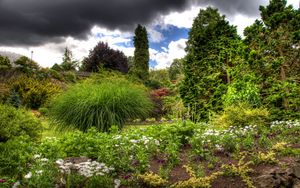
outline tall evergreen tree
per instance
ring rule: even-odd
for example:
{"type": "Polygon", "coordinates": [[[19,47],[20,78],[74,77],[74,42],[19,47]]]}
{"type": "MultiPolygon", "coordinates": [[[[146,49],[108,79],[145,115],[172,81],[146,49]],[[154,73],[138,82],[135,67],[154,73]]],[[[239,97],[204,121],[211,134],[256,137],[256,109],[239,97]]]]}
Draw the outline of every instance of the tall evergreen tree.
{"type": "Polygon", "coordinates": [[[63,57],[63,61],[61,65],[62,70],[67,71],[77,70],[76,69],[77,63],[78,62],[74,60],[73,57],[72,51],[68,48],[66,46],[65,51],[63,57]]]}
{"type": "Polygon", "coordinates": [[[135,48],[134,55],[134,66],[133,66],[131,71],[134,76],[143,81],[146,81],[149,77],[149,50],[148,37],[146,28],[142,26],[139,24],[135,30],[134,43],[135,48]]]}
{"type": "Polygon", "coordinates": [[[230,67],[232,67],[235,60],[237,50],[236,49],[240,39],[237,34],[236,27],[232,26],[226,21],[225,16],[220,15],[217,9],[216,10],[210,7],[205,10],[201,10],[195,19],[191,30],[189,33],[189,37],[186,49],[187,55],[183,64],[183,70],[185,77],[180,88],[180,94],[184,103],[189,109],[192,115],[192,120],[207,120],[210,113],[218,111],[222,109],[222,105],[221,96],[226,92],[227,84],[230,83],[230,67]]]}
{"type": "Polygon", "coordinates": [[[300,101],[298,96],[300,95],[300,84],[299,80],[300,70],[300,10],[296,10],[291,6],[287,6],[287,0],[271,0],[269,5],[260,7],[262,21],[257,20],[252,26],[246,28],[245,33],[246,38],[245,42],[249,47],[249,53],[248,60],[251,69],[250,71],[256,74],[259,83],[261,83],[261,93],[264,104],[268,106],[272,111],[274,116],[276,114],[277,118],[281,118],[288,114],[300,115],[300,101]]]}

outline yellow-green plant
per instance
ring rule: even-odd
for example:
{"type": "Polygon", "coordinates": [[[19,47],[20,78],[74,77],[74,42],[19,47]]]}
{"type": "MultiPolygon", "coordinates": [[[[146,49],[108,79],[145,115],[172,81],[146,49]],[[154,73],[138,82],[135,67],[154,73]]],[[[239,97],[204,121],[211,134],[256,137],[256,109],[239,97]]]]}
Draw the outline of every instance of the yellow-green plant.
{"type": "Polygon", "coordinates": [[[257,153],[259,154],[255,155],[256,157],[257,164],[258,163],[275,164],[279,162],[276,158],[276,154],[274,151],[270,151],[266,153],[260,152],[257,153]]]}
{"type": "Polygon", "coordinates": [[[232,165],[224,164],[221,168],[223,169],[224,173],[224,175],[231,176],[240,176],[245,183],[246,183],[249,188],[255,188],[251,179],[249,176],[250,173],[253,172],[253,169],[252,169],[248,166],[254,163],[251,161],[245,162],[244,160],[245,156],[242,156],[237,165],[231,164],[232,165]]]}
{"type": "Polygon", "coordinates": [[[53,83],[49,80],[48,79],[44,79],[40,80],[35,78],[24,76],[20,76],[12,81],[10,87],[10,91],[12,92],[10,93],[15,92],[20,96],[22,105],[27,107],[37,109],[42,106],[49,102],[50,99],[57,94],[61,92],[61,87],[53,83]]]}
{"type": "Polygon", "coordinates": [[[214,180],[219,176],[223,174],[222,172],[215,172],[210,175],[211,176],[201,177],[196,177],[196,173],[195,172],[190,166],[186,165],[182,166],[185,168],[190,177],[188,180],[176,182],[175,184],[171,185],[171,187],[176,188],[210,188],[213,181],[214,180]]]}
{"type": "Polygon", "coordinates": [[[272,150],[280,152],[281,151],[287,148],[288,147],[288,143],[284,142],[279,142],[277,143],[272,146],[272,150]]]}
{"type": "Polygon", "coordinates": [[[150,186],[155,187],[159,187],[163,186],[167,184],[167,180],[164,179],[158,175],[153,173],[154,172],[146,172],[148,173],[138,175],[137,177],[144,183],[150,186]]]}
{"type": "Polygon", "coordinates": [[[268,110],[264,108],[253,108],[249,105],[246,103],[238,103],[240,104],[230,106],[225,108],[223,112],[219,115],[218,115],[212,120],[212,124],[216,126],[217,127],[224,128],[228,128],[232,126],[237,127],[244,127],[248,125],[263,125],[268,120],[269,114],[268,110]]]}

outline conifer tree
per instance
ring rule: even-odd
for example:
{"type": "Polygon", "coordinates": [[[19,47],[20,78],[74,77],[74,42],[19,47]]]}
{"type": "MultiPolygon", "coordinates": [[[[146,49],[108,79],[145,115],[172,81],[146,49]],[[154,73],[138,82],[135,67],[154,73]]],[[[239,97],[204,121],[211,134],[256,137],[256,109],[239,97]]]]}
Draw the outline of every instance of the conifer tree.
{"type": "Polygon", "coordinates": [[[222,110],[222,102],[221,97],[226,92],[227,86],[230,82],[230,69],[233,65],[237,51],[236,49],[240,39],[237,34],[236,27],[229,24],[225,17],[220,15],[217,9],[216,10],[210,7],[205,10],[201,10],[195,19],[191,30],[189,33],[189,37],[186,49],[187,55],[183,64],[184,79],[180,88],[180,94],[186,107],[188,107],[191,116],[190,118],[195,121],[200,120],[208,120],[210,114],[222,110]]]}
{"type": "Polygon", "coordinates": [[[73,57],[72,51],[68,48],[66,46],[65,51],[63,57],[63,61],[61,65],[62,70],[67,71],[72,71],[76,70],[77,63],[78,62],[74,60],[73,57]]]}
{"type": "Polygon", "coordinates": [[[299,98],[300,92],[299,78],[300,70],[300,11],[295,9],[291,6],[287,6],[287,0],[271,0],[268,6],[260,6],[261,20],[257,20],[253,25],[245,29],[245,42],[249,47],[249,53],[247,61],[249,62],[250,67],[249,71],[255,74],[257,78],[257,82],[261,84],[261,93],[264,105],[268,106],[272,113],[273,117],[276,116],[276,119],[289,115],[299,117],[300,113],[300,102],[299,98]]]}
{"type": "Polygon", "coordinates": [[[135,48],[134,55],[134,64],[131,70],[131,73],[140,80],[145,82],[149,77],[149,48],[147,32],[146,28],[142,26],[139,24],[135,30],[134,43],[135,48]]]}

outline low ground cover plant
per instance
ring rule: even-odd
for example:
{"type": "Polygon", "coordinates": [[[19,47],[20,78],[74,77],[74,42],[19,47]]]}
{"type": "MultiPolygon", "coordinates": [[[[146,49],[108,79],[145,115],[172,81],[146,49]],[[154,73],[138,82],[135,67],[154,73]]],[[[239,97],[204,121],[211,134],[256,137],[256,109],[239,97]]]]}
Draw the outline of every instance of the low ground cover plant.
{"type": "Polygon", "coordinates": [[[203,123],[180,122],[169,125],[156,125],[139,128],[135,127],[120,131],[114,125],[109,133],[98,132],[94,127],[86,132],[77,131],[67,133],[58,138],[45,138],[39,143],[30,141],[28,137],[18,137],[0,145],[2,151],[0,155],[0,162],[1,168],[0,177],[7,182],[13,180],[25,187],[34,187],[55,185],[65,187],[76,185],[84,187],[93,187],[100,183],[107,184],[107,187],[122,186],[135,187],[154,186],[152,179],[159,179],[162,187],[178,187],[192,183],[196,186],[205,181],[205,187],[211,187],[217,179],[225,177],[242,178],[245,185],[251,187],[256,184],[252,181],[253,175],[251,171],[258,165],[279,165],[270,161],[267,156],[268,152],[272,152],[272,160],[280,161],[281,156],[288,156],[293,157],[297,156],[296,151],[292,146],[299,141],[288,139],[300,130],[299,121],[289,122],[272,122],[270,128],[263,126],[264,132],[257,126],[240,127],[233,127],[224,130],[212,129],[211,125],[203,123]],[[270,147],[266,149],[260,144],[258,136],[263,137],[272,143],[270,147]],[[186,179],[174,179],[174,173],[181,169],[181,173],[190,174],[186,179]],[[239,170],[244,164],[247,164],[247,173],[239,170]],[[200,165],[203,171],[195,173],[200,165]],[[281,138],[281,133],[285,133],[285,138],[281,138]],[[248,147],[251,140],[252,146],[248,147]]]}

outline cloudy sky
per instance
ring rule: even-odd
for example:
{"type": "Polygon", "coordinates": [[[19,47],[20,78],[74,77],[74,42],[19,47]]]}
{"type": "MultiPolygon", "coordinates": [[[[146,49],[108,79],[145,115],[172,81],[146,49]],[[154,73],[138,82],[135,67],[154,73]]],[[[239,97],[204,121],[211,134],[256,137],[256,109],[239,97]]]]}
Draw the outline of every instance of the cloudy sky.
{"type": "MultiPolygon", "coordinates": [[[[128,56],[132,56],[134,51],[133,43],[132,39],[134,30],[138,23],[145,25],[148,31],[150,44],[150,64],[152,68],[160,69],[169,66],[174,58],[182,58],[185,54],[184,49],[188,34],[193,22],[194,17],[198,14],[200,8],[211,6],[218,8],[222,14],[225,14],[230,23],[237,26],[239,34],[242,35],[244,28],[253,23],[255,19],[259,17],[258,5],[266,5],[269,0],[0,0],[0,50],[15,52],[30,57],[32,50],[34,60],[44,67],[50,67],[55,63],[61,63],[62,59],[62,55],[65,47],[70,48],[74,55],[75,59],[79,60],[88,55],[89,51],[100,41],[107,42],[111,47],[122,51],[128,56]]],[[[292,4],[297,9],[299,5],[299,0],[288,0],[288,4],[292,4]]]]}

